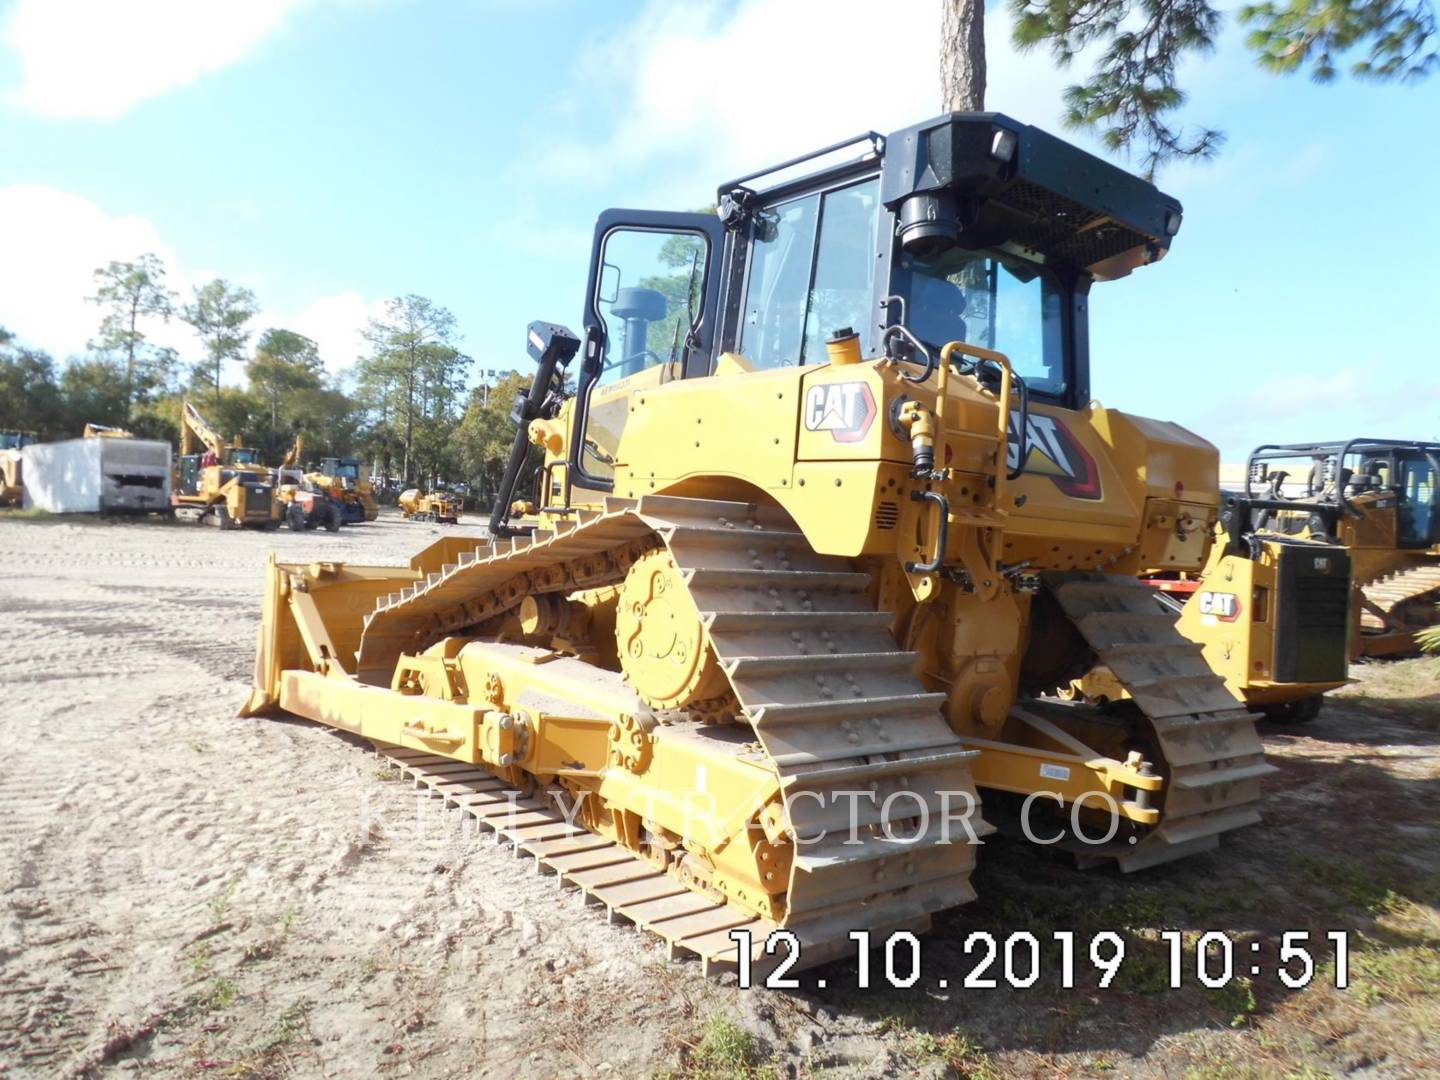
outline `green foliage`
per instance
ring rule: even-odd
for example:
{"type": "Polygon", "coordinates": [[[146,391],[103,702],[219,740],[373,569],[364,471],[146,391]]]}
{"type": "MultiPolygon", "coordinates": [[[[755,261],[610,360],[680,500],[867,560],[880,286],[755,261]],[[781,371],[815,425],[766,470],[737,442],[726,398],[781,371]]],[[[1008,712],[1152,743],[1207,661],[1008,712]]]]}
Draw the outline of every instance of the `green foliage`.
{"type": "Polygon", "coordinates": [[[700,1040],[691,1053],[685,1075],[701,1080],[764,1080],[778,1076],[778,1071],[772,1066],[761,1064],[761,1049],[756,1037],[726,1018],[717,1016],[707,1022],[700,1040]]]}
{"type": "Polygon", "coordinates": [[[267,459],[279,460],[298,433],[307,446],[307,459],[326,449],[341,455],[349,454],[356,429],[358,405],[337,387],[328,382],[316,342],[290,330],[270,328],[261,335],[251,360],[245,365],[251,396],[250,414],[246,422],[247,440],[265,453],[267,459]]]}
{"type": "Polygon", "coordinates": [[[1186,96],[1176,83],[1176,67],[1185,54],[1212,52],[1222,16],[1204,0],[1061,0],[1009,0],[1015,20],[1012,39],[1023,51],[1047,44],[1058,65],[1067,66],[1080,51],[1095,45],[1101,51],[1089,80],[1065,89],[1066,124],[1101,128],[1104,144],[1114,152],[1131,153],[1137,143],[1145,148],[1142,161],[1148,178],[1161,163],[1176,157],[1214,155],[1224,138],[1218,131],[1207,129],[1189,135],[1172,126],[1168,117],[1185,103],[1186,96]]]}
{"type": "Polygon", "coordinates": [[[126,392],[124,363],[102,357],[73,359],[66,365],[60,380],[60,390],[67,416],[67,437],[78,437],[87,421],[120,426],[126,422],[129,405],[126,392]]]}
{"type": "Polygon", "coordinates": [[[1430,0],[1402,3],[1395,0],[1290,0],[1279,4],[1269,1],[1240,8],[1239,22],[1252,28],[1245,41],[1263,68],[1281,74],[1291,74],[1309,66],[1312,79],[1321,83],[1333,81],[1338,74],[1337,55],[1368,46],[1367,54],[1350,67],[1357,78],[1377,80],[1420,78],[1434,71],[1437,61],[1435,12],[1430,0]]]}
{"type": "Polygon", "coordinates": [[[446,442],[436,434],[457,419],[471,358],[457,350],[454,315],[427,298],[412,294],[389,300],[383,318],[371,320],[365,336],[372,353],[358,364],[358,396],[371,421],[364,441],[388,467],[398,451],[401,475],[407,481],[421,475],[432,481],[455,463],[446,442]]]}
{"type": "MultiPolygon", "coordinates": [[[[1177,80],[1177,67],[1184,58],[1211,53],[1224,18],[1207,0],[1009,0],[1014,43],[1023,51],[1046,45],[1057,63],[1066,67],[1085,48],[1098,50],[1089,78],[1065,90],[1066,122],[1072,126],[1098,128],[1107,148],[1126,155],[1138,151],[1147,177],[1174,158],[1214,156],[1224,139],[1220,132],[1206,128],[1184,133],[1170,119],[1187,99],[1177,80]]],[[[1263,69],[1286,75],[1309,66],[1317,82],[1335,78],[1337,54],[1368,46],[1367,56],[1352,66],[1355,76],[1376,80],[1420,78],[1434,71],[1437,61],[1433,0],[1269,0],[1240,8],[1240,21],[1252,28],[1245,42],[1263,69]]]]}
{"type": "Polygon", "coordinates": [[[53,359],[46,352],[15,346],[13,333],[0,326],[0,428],[34,431],[43,439],[58,437],[63,420],[63,408],[53,359]]]}
{"type": "Polygon", "coordinates": [[[141,325],[142,321],[158,319],[168,322],[174,312],[175,293],[164,286],[165,269],[157,255],[146,253],[132,262],[114,261],[92,273],[97,283],[97,292],[87,299],[104,310],[98,337],[90,342],[90,349],[121,354],[125,359],[121,387],[124,405],[117,418],[118,423],[128,422],[132,406],[137,399],[146,400],[172,376],[176,358],[173,350],[149,344],[141,325]]]}
{"type": "Polygon", "coordinates": [[[182,319],[193,328],[204,344],[207,359],[192,368],[192,380],[196,386],[210,385],[218,402],[221,389],[221,375],[224,362],[228,360],[242,360],[250,332],[244,328],[257,310],[257,300],[250,290],[234,286],[223,279],[217,278],[205,285],[195,288],[193,301],[182,308],[182,319]]]}
{"type": "MultiPolygon", "coordinates": [[[[469,405],[455,433],[454,443],[459,448],[461,473],[473,486],[483,507],[498,488],[513,443],[516,427],[509,417],[517,392],[528,387],[531,380],[517,371],[504,375],[495,385],[478,387],[472,394],[469,405]]],[[[527,469],[521,474],[516,490],[518,498],[526,496],[533,489],[533,473],[542,455],[537,451],[531,454],[527,469]]]]}

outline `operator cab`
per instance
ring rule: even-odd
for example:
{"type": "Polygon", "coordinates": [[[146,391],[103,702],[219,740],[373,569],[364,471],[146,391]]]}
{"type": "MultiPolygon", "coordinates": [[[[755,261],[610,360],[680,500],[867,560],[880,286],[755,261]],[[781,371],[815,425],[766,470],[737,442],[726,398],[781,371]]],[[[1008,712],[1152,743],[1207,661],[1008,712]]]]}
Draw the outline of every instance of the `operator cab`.
{"type": "MultiPolygon", "coordinates": [[[[539,504],[564,503],[571,488],[593,493],[613,490],[613,457],[627,418],[629,391],[677,379],[827,363],[825,342],[841,328],[854,328],[864,355],[929,365],[940,347],[954,339],[1006,354],[1019,378],[1023,414],[1027,397],[1076,410],[1089,403],[1087,302],[1091,282],[1119,277],[1164,255],[1181,224],[1181,205],[1150,184],[1039,130],[997,113],[946,114],[883,137],[873,131],[719,186],[714,214],[608,210],[597,222],[585,306],[583,342],[566,333],[580,359],[568,456],[557,477],[542,478],[539,504]]],[[[531,353],[543,367],[534,387],[517,405],[517,423],[555,417],[567,395],[563,367],[544,366],[557,326],[532,323],[531,353]]],[[[522,448],[518,442],[491,528],[502,529],[522,448]]]]}
{"type": "Polygon", "coordinates": [[[341,459],[334,457],[321,458],[320,470],[323,475],[339,479],[352,485],[358,482],[359,476],[359,464],[357,460],[351,459],[341,459]]]}

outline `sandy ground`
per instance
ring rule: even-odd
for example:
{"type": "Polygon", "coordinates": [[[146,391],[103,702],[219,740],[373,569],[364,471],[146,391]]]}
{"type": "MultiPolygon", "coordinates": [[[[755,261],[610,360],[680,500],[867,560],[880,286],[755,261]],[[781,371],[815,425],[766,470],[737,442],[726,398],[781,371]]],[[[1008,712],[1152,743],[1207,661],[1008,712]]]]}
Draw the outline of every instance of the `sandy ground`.
{"type": "MultiPolygon", "coordinates": [[[[307,723],[235,718],[248,686],[265,556],[398,564],[446,528],[386,518],[337,533],[219,533],[196,526],[0,517],[0,726],[8,758],[0,777],[0,1073],[43,1076],[139,1072],[161,1075],[631,1076],[960,1075],[1420,1075],[1440,1062],[1436,830],[1440,675],[1431,661],[1363,676],[1312,725],[1266,736],[1283,774],[1271,785],[1266,824],[1230,841],[1225,852],[1138,878],[1079,873],[1063,861],[1002,843],[988,845],[975,880],[982,901],[944,916],[925,943],[926,982],[910,990],[743,991],[666,958],[651,940],[604,917],[487,840],[462,834],[458,818],[387,773],[364,745],[307,723]],[[1192,984],[1174,992],[1153,977],[1162,928],[1220,929],[1271,948],[1282,929],[1351,929],[1361,990],[1286,990],[1268,976],[1217,993],[1192,984]],[[1111,991],[1064,990],[1049,976],[1031,991],[937,991],[934,977],[971,969],[962,941],[974,929],[1116,929],[1139,959],[1111,991]]],[[[853,986],[854,965],[837,965],[832,983],[853,986]]]]}

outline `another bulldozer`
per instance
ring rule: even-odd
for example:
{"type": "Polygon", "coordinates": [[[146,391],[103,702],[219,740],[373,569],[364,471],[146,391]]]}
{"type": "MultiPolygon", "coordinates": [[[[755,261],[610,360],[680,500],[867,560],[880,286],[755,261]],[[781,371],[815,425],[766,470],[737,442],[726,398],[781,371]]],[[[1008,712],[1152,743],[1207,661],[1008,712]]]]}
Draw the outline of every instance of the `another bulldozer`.
{"type": "Polygon", "coordinates": [[[281,519],[272,470],[261,464],[258,451],[239,445],[239,440],[229,445],[188,400],[182,406],[180,452],[176,460],[176,475],[171,499],[177,517],[225,528],[252,527],[267,529],[278,528],[281,519]]]}
{"type": "Polygon", "coordinates": [[[353,524],[377,520],[379,509],[366,470],[357,459],[326,457],[320,460],[318,467],[312,466],[307,475],[313,484],[329,493],[330,497],[341,509],[346,523],[353,524]]]}
{"type": "Polygon", "coordinates": [[[1440,491],[1440,443],[1356,437],[1345,442],[1260,445],[1249,457],[1245,489],[1238,499],[1262,531],[1337,544],[1349,555],[1354,585],[1352,655],[1368,657],[1396,656],[1416,652],[1415,633],[1440,621],[1440,491]]]}
{"type": "Polygon", "coordinates": [[[1197,571],[1206,565],[1221,504],[1216,448],[1181,427],[1092,402],[1087,321],[1092,286],[1160,260],[1182,225],[1180,203],[1130,174],[1003,114],[948,114],[884,136],[872,132],[719,186],[716,214],[607,210],[596,225],[581,337],[545,321],[527,329],[536,379],[516,405],[517,436],[485,539],[446,536],[400,567],[270,562],[249,715],[285,710],[368,737],[399,765],[602,903],[711,965],[737,960],[736,931],[758,943],[782,928],[802,967],[854,951],[851,931],[924,930],[934,912],[968,902],[977,843],[995,821],[1131,871],[1216,847],[1220,835],[1257,821],[1264,752],[1248,714],[1137,576],[1147,568],[1197,571]],[[1109,667],[1130,698],[1122,711],[1063,701],[1055,692],[1099,662],[1109,667]],[[532,514],[515,517],[517,478],[541,454],[532,514]]]}
{"type": "Polygon", "coordinates": [[[121,427],[87,422],[82,433],[82,438],[109,438],[132,439],[136,438],[133,432],[121,427]]]}
{"type": "Polygon", "coordinates": [[[406,520],[457,524],[463,508],[462,500],[457,496],[442,490],[423,491],[417,488],[409,488],[398,496],[398,504],[406,520]]]}

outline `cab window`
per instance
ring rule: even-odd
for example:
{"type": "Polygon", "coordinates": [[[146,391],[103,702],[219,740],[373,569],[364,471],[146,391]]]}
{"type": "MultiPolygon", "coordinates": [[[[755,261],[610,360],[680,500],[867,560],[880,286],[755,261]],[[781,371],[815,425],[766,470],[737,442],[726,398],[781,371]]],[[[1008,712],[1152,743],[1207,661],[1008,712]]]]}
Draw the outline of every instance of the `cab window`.
{"type": "Polygon", "coordinates": [[[1435,473],[1428,458],[1409,457],[1401,460],[1399,472],[1401,496],[1398,515],[1399,539],[1403,546],[1424,547],[1440,541],[1440,516],[1436,509],[1436,480],[1435,473]]]}
{"type": "Polygon", "coordinates": [[[618,227],[605,238],[595,305],[605,329],[606,353],[598,384],[605,385],[683,357],[688,330],[700,315],[708,253],[708,240],[699,233],[618,227]]]}
{"type": "Polygon", "coordinates": [[[897,291],[907,299],[906,317],[910,330],[935,351],[953,339],[1004,353],[1032,393],[1059,399],[1066,390],[1064,313],[1066,292],[1058,278],[1041,264],[1004,252],[953,248],[928,261],[901,252],[897,262],[897,291]]]}
{"type": "Polygon", "coordinates": [[[875,320],[872,316],[879,178],[871,178],[832,190],[810,194],[758,210],[753,226],[750,261],[738,349],[758,369],[826,362],[825,340],[840,328],[852,328],[864,334],[875,320]]]}
{"type": "Polygon", "coordinates": [[[629,415],[628,395],[633,388],[680,378],[691,332],[701,319],[710,242],[701,232],[623,226],[612,229],[603,239],[594,305],[604,332],[605,349],[599,374],[589,386],[584,435],[581,441],[581,460],[587,474],[605,481],[613,477],[616,452],[629,415]]]}

